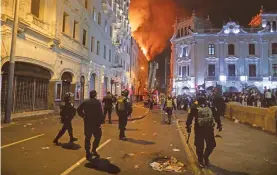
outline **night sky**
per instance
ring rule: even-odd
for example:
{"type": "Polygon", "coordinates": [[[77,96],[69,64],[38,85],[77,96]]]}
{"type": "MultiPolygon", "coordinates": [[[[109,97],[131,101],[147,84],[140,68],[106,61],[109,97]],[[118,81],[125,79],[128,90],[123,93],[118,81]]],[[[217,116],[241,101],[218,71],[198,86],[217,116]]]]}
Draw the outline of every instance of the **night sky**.
{"type": "MultiPolygon", "coordinates": [[[[264,8],[265,12],[273,12],[277,13],[277,0],[174,0],[178,3],[179,7],[183,7],[187,16],[191,16],[194,9],[197,16],[201,16],[206,18],[209,14],[215,29],[216,28],[221,28],[223,24],[223,21],[228,22],[230,19],[234,21],[238,21],[241,26],[248,28],[248,25],[252,18],[258,14],[262,5],[264,8]]],[[[155,59],[159,64],[159,69],[157,72],[157,78],[160,84],[161,88],[164,83],[164,79],[165,74],[164,67],[165,67],[164,60],[166,57],[170,57],[170,41],[167,48],[160,54],[155,57],[155,59]]]]}

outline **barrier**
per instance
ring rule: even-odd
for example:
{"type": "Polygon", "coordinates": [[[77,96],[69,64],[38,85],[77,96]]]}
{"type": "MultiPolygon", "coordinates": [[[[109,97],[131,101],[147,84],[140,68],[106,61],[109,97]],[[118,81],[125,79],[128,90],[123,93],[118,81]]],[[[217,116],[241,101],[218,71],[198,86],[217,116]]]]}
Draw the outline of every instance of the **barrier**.
{"type": "Polygon", "coordinates": [[[226,105],[226,108],[225,113],[227,118],[236,119],[243,123],[250,124],[250,125],[262,128],[262,129],[272,133],[277,133],[277,127],[276,129],[277,121],[277,117],[276,119],[277,113],[277,106],[272,107],[268,108],[262,108],[250,106],[244,106],[239,103],[235,102],[231,102],[226,105]]]}

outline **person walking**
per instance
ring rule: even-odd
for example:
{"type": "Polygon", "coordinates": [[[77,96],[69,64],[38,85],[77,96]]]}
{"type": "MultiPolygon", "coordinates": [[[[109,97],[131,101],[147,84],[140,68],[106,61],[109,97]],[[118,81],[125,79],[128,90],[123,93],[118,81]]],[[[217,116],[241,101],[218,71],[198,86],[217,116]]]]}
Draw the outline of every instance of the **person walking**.
{"type": "Polygon", "coordinates": [[[195,133],[195,139],[194,144],[196,147],[196,152],[198,159],[199,166],[202,168],[209,165],[210,164],[209,157],[213,151],[216,146],[216,143],[214,133],[214,129],[215,121],[217,124],[217,129],[222,132],[222,127],[221,123],[220,118],[213,117],[212,111],[207,105],[206,99],[203,97],[198,97],[198,105],[197,103],[193,104],[190,110],[189,111],[188,118],[186,122],[186,128],[188,133],[191,133],[191,125],[194,118],[195,118],[195,123],[194,127],[195,133]],[[206,147],[204,152],[204,150],[204,142],[206,142],[206,147]]]}
{"type": "Polygon", "coordinates": [[[164,109],[168,115],[168,123],[170,126],[173,112],[173,109],[176,110],[176,106],[174,101],[172,97],[170,96],[172,95],[169,95],[164,105],[164,109]]]}
{"type": "Polygon", "coordinates": [[[124,90],[123,92],[122,90],[121,97],[120,95],[117,99],[116,110],[116,112],[119,118],[119,131],[120,129],[119,138],[121,140],[127,140],[125,133],[127,123],[128,119],[132,112],[132,105],[129,101],[128,98],[129,92],[128,90],[124,90]]]}
{"type": "Polygon", "coordinates": [[[112,97],[110,92],[107,92],[107,95],[103,98],[102,103],[104,103],[104,122],[105,124],[106,116],[108,113],[109,123],[110,124],[112,124],[111,115],[112,115],[113,101],[113,97],[112,97]]]}
{"type": "Polygon", "coordinates": [[[102,133],[101,125],[104,121],[104,116],[102,108],[101,103],[100,101],[96,99],[97,93],[94,89],[90,93],[90,99],[85,101],[81,103],[77,110],[78,115],[84,119],[84,124],[85,142],[86,160],[91,160],[93,155],[94,156],[99,159],[100,155],[96,151],[101,139],[102,133]],[[92,151],[90,151],[91,143],[91,139],[92,135],[94,136],[94,140],[92,148],[92,151]]]}
{"type": "Polygon", "coordinates": [[[61,123],[63,123],[62,129],[59,132],[53,141],[53,143],[57,144],[57,145],[59,144],[58,140],[63,136],[67,130],[70,137],[70,142],[78,141],[77,140],[77,138],[74,138],[73,135],[72,120],[76,114],[76,110],[71,102],[70,97],[71,99],[71,93],[66,93],[64,97],[64,102],[61,104],[60,109],[61,123]]]}

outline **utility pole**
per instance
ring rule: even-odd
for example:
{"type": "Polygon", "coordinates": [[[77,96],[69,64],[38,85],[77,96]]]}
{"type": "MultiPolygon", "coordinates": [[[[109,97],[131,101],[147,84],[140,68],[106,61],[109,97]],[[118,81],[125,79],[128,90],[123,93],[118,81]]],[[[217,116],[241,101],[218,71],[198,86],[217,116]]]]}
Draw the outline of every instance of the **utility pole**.
{"type": "Polygon", "coordinates": [[[165,59],[165,94],[167,97],[167,56],[165,59]]]}
{"type": "Polygon", "coordinates": [[[130,53],[130,81],[132,84],[131,83],[131,88],[132,92],[131,97],[130,99],[132,100],[130,100],[132,103],[133,99],[133,92],[134,94],[133,89],[133,83],[135,82],[132,82],[132,61],[133,57],[132,52],[133,40],[131,36],[131,40],[130,53]]]}
{"type": "Polygon", "coordinates": [[[18,20],[19,4],[19,0],[17,0],[15,1],[14,14],[14,21],[13,25],[12,38],[10,56],[9,66],[8,83],[8,93],[6,106],[4,119],[4,123],[10,123],[11,119],[11,115],[12,111],[13,101],[14,77],[15,59],[15,50],[17,37],[18,25],[18,20]]]}

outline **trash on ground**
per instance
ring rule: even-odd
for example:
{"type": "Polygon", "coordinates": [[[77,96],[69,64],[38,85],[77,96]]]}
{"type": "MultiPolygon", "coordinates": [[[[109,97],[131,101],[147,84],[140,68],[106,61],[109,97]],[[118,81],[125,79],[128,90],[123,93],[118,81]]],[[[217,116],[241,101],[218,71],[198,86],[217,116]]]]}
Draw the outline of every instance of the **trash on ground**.
{"type": "Polygon", "coordinates": [[[258,125],[254,124],[251,126],[255,127],[258,125]]]}
{"type": "Polygon", "coordinates": [[[151,166],[153,170],[163,172],[184,172],[186,167],[183,163],[179,162],[176,158],[172,157],[162,157],[155,159],[154,162],[150,163],[150,167],[151,166]]]}
{"type": "Polygon", "coordinates": [[[180,150],[181,149],[176,149],[176,148],[172,150],[175,152],[179,152],[180,150]]]}
{"type": "Polygon", "coordinates": [[[239,120],[235,119],[234,123],[239,123],[239,120]]]}
{"type": "Polygon", "coordinates": [[[126,154],[124,154],[123,158],[122,156],[123,159],[131,157],[132,157],[136,154],[130,153],[126,154]]]}
{"type": "Polygon", "coordinates": [[[135,165],[134,168],[137,169],[140,167],[137,165],[135,165]]]}
{"type": "Polygon", "coordinates": [[[36,129],[34,128],[29,129],[32,131],[33,131],[36,129]]]}
{"type": "Polygon", "coordinates": [[[43,147],[40,149],[45,150],[49,150],[51,148],[49,147],[43,147]]]}
{"type": "Polygon", "coordinates": [[[142,134],[144,136],[147,134],[142,134]]]}
{"type": "Polygon", "coordinates": [[[108,157],[105,159],[109,160],[113,157],[108,157]]]}
{"type": "Polygon", "coordinates": [[[267,161],[269,160],[265,158],[264,160],[267,161]]]}
{"type": "Polygon", "coordinates": [[[157,133],[153,133],[153,136],[158,136],[158,134],[157,133]]]}
{"type": "Polygon", "coordinates": [[[174,145],[170,144],[171,147],[174,145]]]}

